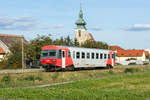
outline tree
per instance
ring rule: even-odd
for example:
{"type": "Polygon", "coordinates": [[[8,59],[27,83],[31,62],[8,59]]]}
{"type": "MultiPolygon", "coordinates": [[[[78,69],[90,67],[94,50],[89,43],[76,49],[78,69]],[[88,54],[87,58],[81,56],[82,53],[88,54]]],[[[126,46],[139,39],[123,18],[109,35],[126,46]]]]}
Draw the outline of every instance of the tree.
{"type": "Polygon", "coordinates": [[[104,49],[108,49],[108,44],[103,42],[97,41],[99,42],[94,41],[90,39],[91,40],[86,40],[85,42],[81,44],[81,47],[89,48],[93,48],[104,49]]]}

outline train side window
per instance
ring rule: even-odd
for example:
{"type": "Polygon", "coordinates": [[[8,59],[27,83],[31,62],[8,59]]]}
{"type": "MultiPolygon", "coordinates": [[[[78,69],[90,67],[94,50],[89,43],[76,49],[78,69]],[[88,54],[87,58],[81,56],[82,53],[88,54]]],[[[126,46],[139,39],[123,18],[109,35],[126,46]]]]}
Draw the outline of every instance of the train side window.
{"type": "Polygon", "coordinates": [[[75,51],[73,51],[73,57],[75,60],[75,51]]]}
{"type": "Polygon", "coordinates": [[[64,59],[65,56],[65,51],[61,52],[64,53],[62,55],[64,59]]]}
{"type": "Polygon", "coordinates": [[[100,53],[100,59],[103,59],[103,55],[104,54],[100,53]]]}
{"type": "Polygon", "coordinates": [[[79,59],[80,59],[80,52],[76,52],[76,58],[79,59]]]}
{"type": "Polygon", "coordinates": [[[86,58],[85,57],[85,53],[83,51],[82,53],[82,59],[86,58]]]}
{"type": "Polygon", "coordinates": [[[99,59],[99,53],[96,53],[96,59],[99,59]]]}
{"type": "Polygon", "coordinates": [[[112,58],[115,59],[115,54],[112,54],[112,58]]]}
{"type": "Polygon", "coordinates": [[[68,54],[68,58],[72,57],[71,56],[71,52],[69,50],[68,54]]]}
{"type": "Polygon", "coordinates": [[[58,57],[59,58],[61,58],[62,54],[61,52],[63,51],[59,50],[58,57]]]}
{"type": "Polygon", "coordinates": [[[104,54],[104,59],[108,58],[107,57],[107,54],[104,54]]]}
{"type": "Polygon", "coordinates": [[[92,55],[92,59],[94,59],[95,54],[93,52],[92,55]]]}
{"type": "Polygon", "coordinates": [[[110,59],[110,54],[108,54],[108,59],[110,59]]]}
{"type": "Polygon", "coordinates": [[[90,53],[87,53],[87,59],[90,59],[90,53]]]}

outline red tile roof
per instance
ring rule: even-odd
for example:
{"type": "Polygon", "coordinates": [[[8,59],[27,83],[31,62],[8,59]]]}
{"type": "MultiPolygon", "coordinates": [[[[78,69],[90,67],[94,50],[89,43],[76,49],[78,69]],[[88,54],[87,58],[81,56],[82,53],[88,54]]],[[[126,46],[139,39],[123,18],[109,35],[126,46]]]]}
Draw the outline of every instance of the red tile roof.
{"type": "Polygon", "coordinates": [[[124,50],[124,49],[119,46],[109,46],[109,49],[113,51],[124,50]]]}
{"type": "Polygon", "coordinates": [[[0,54],[4,54],[5,52],[1,47],[0,50],[0,54]]]}
{"type": "Polygon", "coordinates": [[[149,56],[149,51],[144,51],[145,55],[145,56],[149,56]]]}
{"type": "Polygon", "coordinates": [[[118,50],[117,52],[117,56],[120,57],[139,57],[143,56],[144,50],[118,50]]]}

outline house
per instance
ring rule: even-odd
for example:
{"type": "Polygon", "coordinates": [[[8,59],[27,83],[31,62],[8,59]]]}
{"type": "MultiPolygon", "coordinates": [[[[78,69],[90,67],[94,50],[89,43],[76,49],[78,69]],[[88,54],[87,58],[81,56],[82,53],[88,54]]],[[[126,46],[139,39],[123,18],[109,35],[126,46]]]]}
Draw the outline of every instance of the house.
{"type": "Polygon", "coordinates": [[[4,34],[0,34],[0,59],[3,59],[5,55],[9,54],[10,52],[9,47],[11,47],[13,43],[17,42],[21,43],[23,39],[24,42],[26,42],[23,36],[19,35],[14,35],[4,34]]]}
{"type": "Polygon", "coordinates": [[[118,50],[117,53],[116,57],[117,55],[117,60],[118,62],[131,60],[135,60],[146,61],[147,52],[146,52],[143,50],[118,50]]]}
{"type": "Polygon", "coordinates": [[[5,51],[1,48],[0,49],[0,62],[2,58],[3,60],[4,54],[5,56],[5,51]]]}
{"type": "Polygon", "coordinates": [[[128,65],[130,63],[134,62],[138,64],[143,64],[143,61],[148,61],[147,57],[149,56],[149,52],[144,50],[126,50],[122,48],[119,46],[109,46],[109,49],[115,52],[116,54],[116,62],[121,64],[124,65],[128,65]]]}

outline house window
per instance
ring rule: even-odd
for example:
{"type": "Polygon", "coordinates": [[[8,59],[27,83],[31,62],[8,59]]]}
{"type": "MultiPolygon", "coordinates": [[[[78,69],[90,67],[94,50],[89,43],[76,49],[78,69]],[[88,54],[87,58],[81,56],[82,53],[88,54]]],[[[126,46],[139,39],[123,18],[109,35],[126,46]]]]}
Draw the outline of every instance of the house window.
{"type": "Polygon", "coordinates": [[[90,57],[90,53],[87,53],[87,59],[91,58],[90,57]]]}
{"type": "Polygon", "coordinates": [[[81,30],[78,30],[79,36],[80,38],[81,36],[81,30]]]}
{"type": "Polygon", "coordinates": [[[80,52],[77,52],[76,54],[76,58],[79,59],[80,59],[80,52]]]}

